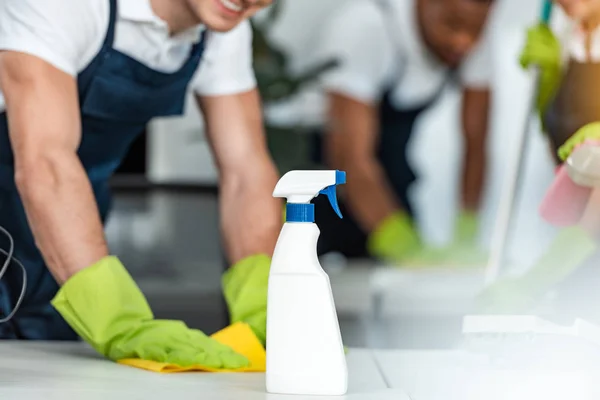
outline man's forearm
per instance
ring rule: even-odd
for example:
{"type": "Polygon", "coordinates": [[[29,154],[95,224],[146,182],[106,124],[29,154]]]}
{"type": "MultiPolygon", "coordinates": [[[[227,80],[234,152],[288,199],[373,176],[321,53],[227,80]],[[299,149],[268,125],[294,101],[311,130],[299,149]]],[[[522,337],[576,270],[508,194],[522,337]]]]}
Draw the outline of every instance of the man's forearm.
{"type": "Polygon", "coordinates": [[[348,174],[348,180],[345,186],[345,197],[355,217],[363,229],[367,232],[371,232],[377,228],[385,219],[400,209],[400,207],[388,183],[384,173],[377,161],[373,159],[360,161],[355,159],[348,162],[345,168],[348,174]]]}
{"type": "Polygon", "coordinates": [[[379,122],[379,109],[377,105],[360,101],[342,94],[331,92],[329,96],[328,122],[327,133],[324,138],[327,162],[332,167],[346,171],[348,175],[347,183],[340,188],[351,211],[363,231],[370,233],[377,229],[382,222],[402,207],[391,188],[381,165],[375,156],[378,144],[379,122]]]}
{"type": "Polygon", "coordinates": [[[234,264],[246,257],[256,254],[263,254],[272,255],[282,224],[282,201],[271,196],[278,179],[277,171],[270,161],[265,160],[257,163],[252,163],[252,168],[245,171],[231,172],[225,172],[221,178],[220,198],[221,218],[221,227],[228,259],[230,263],[234,264]]]}
{"type": "Polygon", "coordinates": [[[43,157],[34,162],[22,163],[17,169],[15,178],[36,243],[49,269],[60,285],[79,271],[93,264],[108,254],[101,221],[89,181],[75,153],[43,157]]]}
{"type": "Polygon", "coordinates": [[[487,143],[488,123],[490,111],[490,94],[489,90],[481,89],[482,90],[466,89],[463,97],[462,114],[463,131],[464,143],[464,159],[462,169],[461,192],[461,205],[464,210],[475,212],[478,211],[482,200],[487,169],[487,143]]]}
{"type": "Polygon", "coordinates": [[[487,166],[486,147],[484,142],[473,140],[466,140],[465,147],[465,156],[463,165],[461,187],[461,205],[464,210],[475,212],[479,210],[483,194],[487,166]]]}

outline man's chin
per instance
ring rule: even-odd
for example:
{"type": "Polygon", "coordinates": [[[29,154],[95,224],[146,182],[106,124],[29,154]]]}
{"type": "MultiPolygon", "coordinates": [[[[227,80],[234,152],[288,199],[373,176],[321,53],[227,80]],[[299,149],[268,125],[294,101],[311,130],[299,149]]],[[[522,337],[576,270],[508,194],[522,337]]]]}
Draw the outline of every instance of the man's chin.
{"type": "Polygon", "coordinates": [[[230,31],[240,24],[243,20],[243,18],[236,19],[234,20],[217,16],[211,16],[211,17],[203,19],[203,24],[211,31],[217,32],[221,32],[221,33],[230,31]]]}
{"type": "Polygon", "coordinates": [[[208,30],[215,32],[228,32],[237,26],[238,26],[241,21],[232,22],[230,21],[211,21],[209,22],[205,22],[204,24],[208,30]]]}
{"type": "Polygon", "coordinates": [[[458,68],[461,64],[463,60],[463,57],[449,56],[443,57],[444,62],[449,68],[453,69],[458,68]]]}

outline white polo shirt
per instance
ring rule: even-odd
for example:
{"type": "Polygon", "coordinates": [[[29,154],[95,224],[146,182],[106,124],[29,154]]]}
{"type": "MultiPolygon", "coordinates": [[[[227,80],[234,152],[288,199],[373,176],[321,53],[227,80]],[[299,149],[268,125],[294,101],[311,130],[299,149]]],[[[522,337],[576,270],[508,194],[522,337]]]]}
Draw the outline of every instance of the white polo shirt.
{"type": "MultiPolygon", "coordinates": [[[[0,50],[18,51],[36,56],[68,74],[75,76],[86,68],[100,50],[104,41],[109,22],[109,0],[0,0],[0,50]]],[[[167,24],[153,13],[149,0],[118,0],[118,12],[114,48],[156,70],[169,73],[178,70],[186,62],[193,44],[199,40],[203,27],[199,26],[170,37],[167,24]]],[[[199,95],[224,95],[244,92],[254,88],[256,83],[252,65],[252,32],[249,22],[245,21],[228,33],[210,33],[202,61],[190,85],[190,89],[199,95]]],[[[4,111],[4,100],[0,91],[0,111],[4,111]]]]}
{"type": "MultiPolygon", "coordinates": [[[[448,75],[448,68],[437,59],[427,48],[421,37],[416,16],[416,0],[387,0],[391,9],[387,11],[379,4],[379,0],[347,0],[325,28],[317,50],[316,61],[338,59],[340,64],[333,70],[323,75],[321,81],[324,89],[338,92],[366,103],[376,102],[381,96],[384,90],[391,88],[391,100],[398,109],[408,109],[420,106],[434,97],[441,89],[448,75]]],[[[490,84],[492,64],[491,59],[491,42],[488,28],[476,47],[465,61],[458,72],[461,83],[466,87],[487,88],[490,84]]]]}

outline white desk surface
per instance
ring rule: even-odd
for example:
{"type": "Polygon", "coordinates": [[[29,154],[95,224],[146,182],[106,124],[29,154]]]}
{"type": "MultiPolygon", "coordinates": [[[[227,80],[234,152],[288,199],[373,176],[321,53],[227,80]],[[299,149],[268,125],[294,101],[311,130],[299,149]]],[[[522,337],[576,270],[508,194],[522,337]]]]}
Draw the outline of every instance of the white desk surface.
{"type": "MultiPolygon", "coordinates": [[[[142,399],[262,400],[304,400],[325,399],[325,397],[289,396],[266,394],[263,373],[230,374],[187,373],[179,374],[157,374],[121,365],[102,359],[84,344],[0,341],[0,399],[63,400],[72,398],[129,400],[142,399]]],[[[349,390],[346,396],[331,399],[370,400],[527,400],[535,399],[554,400],[596,400],[600,398],[600,371],[548,370],[533,374],[517,369],[502,368],[490,364],[487,357],[461,351],[351,350],[348,355],[349,377],[349,390]]]]}
{"type": "Polygon", "coordinates": [[[375,358],[389,387],[401,387],[414,400],[530,400],[534,399],[555,400],[600,400],[600,371],[582,370],[566,367],[558,369],[552,368],[539,369],[533,372],[524,368],[503,366],[491,363],[487,356],[459,350],[451,351],[422,351],[388,350],[375,352],[375,358]]]}
{"type": "MultiPolygon", "coordinates": [[[[102,358],[84,344],[0,341],[0,400],[22,399],[35,400],[95,399],[128,400],[140,399],[149,400],[155,399],[250,400],[312,400],[316,397],[272,395],[266,393],[263,373],[224,374],[194,373],[168,374],[159,374],[113,363],[102,358]]],[[[348,395],[334,399],[364,400],[409,400],[402,391],[387,386],[377,365],[372,351],[353,349],[348,354],[349,386],[348,395]]]]}
{"type": "Polygon", "coordinates": [[[328,272],[338,312],[358,314],[373,314],[375,306],[379,309],[377,314],[388,317],[415,316],[460,316],[471,311],[475,298],[483,289],[484,278],[483,269],[428,268],[418,269],[391,267],[368,262],[351,262],[345,268],[328,272]]]}

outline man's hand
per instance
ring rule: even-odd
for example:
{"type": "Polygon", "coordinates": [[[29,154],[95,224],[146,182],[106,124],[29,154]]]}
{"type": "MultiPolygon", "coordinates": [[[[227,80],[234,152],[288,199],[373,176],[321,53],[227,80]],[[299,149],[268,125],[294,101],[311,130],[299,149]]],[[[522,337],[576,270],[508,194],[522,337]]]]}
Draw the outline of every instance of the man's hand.
{"type": "Polygon", "coordinates": [[[544,113],[559,86],[562,76],[561,44],[558,39],[546,24],[538,24],[528,29],[526,43],[524,48],[520,56],[520,63],[523,68],[528,68],[532,66],[536,66],[540,68],[540,74],[539,91],[537,101],[537,109],[540,114],[544,113]]]}
{"type": "Polygon", "coordinates": [[[262,344],[266,345],[267,292],[271,258],[263,254],[259,254],[248,257],[237,263],[224,274],[222,281],[224,296],[228,305],[231,318],[231,323],[243,322],[248,324],[262,344]]]}
{"type": "Polygon", "coordinates": [[[600,0],[556,0],[563,8],[569,16],[580,23],[583,29],[587,30],[588,32],[597,28],[600,23],[600,0]]]}
{"type": "Polygon", "coordinates": [[[15,162],[15,180],[36,242],[50,271],[59,283],[63,283],[80,270],[96,262],[108,254],[101,222],[90,183],[76,153],[81,137],[81,127],[77,88],[75,79],[36,57],[20,53],[0,51],[0,85],[5,98],[11,141],[15,162]]]}
{"type": "Polygon", "coordinates": [[[258,254],[272,254],[282,224],[281,203],[278,199],[273,198],[272,193],[278,179],[277,170],[269,154],[263,129],[262,114],[259,96],[256,90],[241,94],[225,96],[201,97],[198,101],[206,121],[207,131],[219,171],[220,189],[221,226],[229,262],[235,263],[251,255],[258,254]]]}
{"type": "Polygon", "coordinates": [[[189,329],[183,322],[155,319],[143,295],[129,274],[116,257],[106,257],[74,276],[63,285],[52,304],[75,331],[99,353],[114,361],[135,358],[172,364],[182,367],[197,365],[220,369],[237,369],[248,365],[248,360],[228,347],[219,343],[197,330],[189,329]]]}
{"type": "Polygon", "coordinates": [[[456,218],[453,236],[451,242],[448,246],[440,248],[433,247],[433,248],[426,247],[409,259],[406,264],[410,266],[421,267],[442,267],[464,268],[483,267],[489,258],[488,254],[478,247],[477,238],[479,225],[478,220],[478,215],[474,213],[466,211],[461,211],[456,218]]]}

